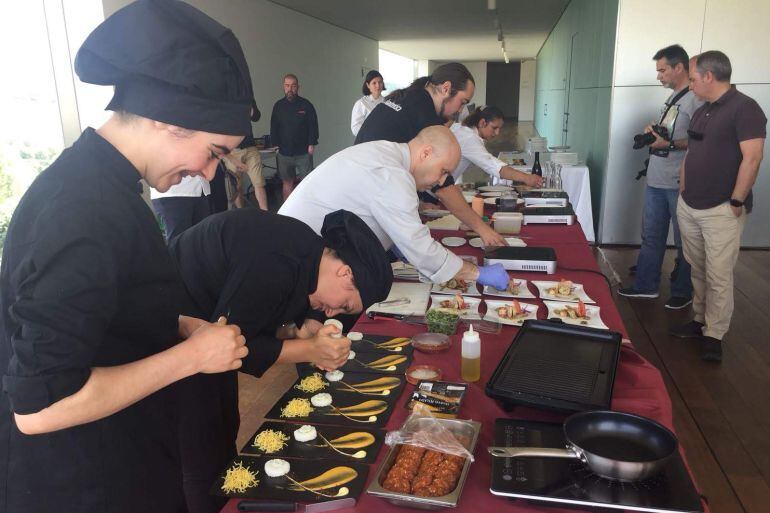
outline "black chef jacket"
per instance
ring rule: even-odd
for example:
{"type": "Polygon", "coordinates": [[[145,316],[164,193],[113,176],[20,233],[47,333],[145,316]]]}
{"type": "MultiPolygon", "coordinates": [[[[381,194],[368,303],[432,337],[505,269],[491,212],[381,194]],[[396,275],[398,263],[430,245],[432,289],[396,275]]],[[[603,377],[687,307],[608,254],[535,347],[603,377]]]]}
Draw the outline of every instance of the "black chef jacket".
{"type": "Polygon", "coordinates": [[[429,126],[440,125],[447,122],[436,114],[433,101],[429,93],[424,88],[408,94],[399,105],[391,101],[385,101],[377,105],[365,120],[355,140],[355,144],[379,140],[384,140],[401,143],[409,142],[423,129],[429,126]]]}
{"type": "MultiPolygon", "coordinates": [[[[301,326],[309,309],[308,296],[316,289],[323,246],[322,239],[303,223],[295,219],[265,212],[258,209],[240,209],[214,215],[182,233],[171,242],[169,249],[177,262],[185,284],[189,304],[184,308],[186,314],[214,321],[221,315],[228,315],[228,322],[240,326],[250,353],[243,360],[243,371],[260,377],[277,359],[283,344],[274,335],[281,325],[291,322],[301,326]]],[[[187,379],[183,384],[183,403],[180,435],[186,496],[191,513],[218,512],[223,504],[221,500],[207,495],[211,485],[236,454],[235,442],[239,425],[237,372],[211,375],[200,374],[187,379]]]]}
{"type": "Polygon", "coordinates": [[[285,98],[277,101],[274,105],[271,117],[271,144],[279,147],[279,154],[286,156],[298,156],[307,154],[309,145],[317,145],[319,135],[317,115],[312,103],[303,97],[297,96],[294,101],[290,102],[285,98]]]}
{"type": "Polygon", "coordinates": [[[5,244],[0,277],[1,334],[0,357],[4,392],[0,400],[0,511],[69,512],[175,512],[184,510],[178,449],[176,389],[172,385],[107,418],[47,434],[30,436],[20,433],[14,424],[13,413],[34,413],[79,390],[89,378],[91,367],[122,365],[166,350],[178,341],[178,304],[184,292],[154,216],[142,198],[138,171],[110,144],[90,128],[35,180],[15,211],[5,244]]]}

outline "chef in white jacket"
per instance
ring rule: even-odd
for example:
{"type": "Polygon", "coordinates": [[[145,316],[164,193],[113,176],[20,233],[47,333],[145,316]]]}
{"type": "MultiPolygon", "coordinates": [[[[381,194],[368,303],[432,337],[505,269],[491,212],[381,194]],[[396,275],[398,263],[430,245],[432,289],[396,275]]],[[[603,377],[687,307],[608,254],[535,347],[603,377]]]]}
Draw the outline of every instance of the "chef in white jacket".
{"type": "Polygon", "coordinates": [[[363,83],[362,88],[363,97],[356,101],[353,107],[351,115],[351,130],[354,136],[357,135],[365,120],[375,107],[383,101],[382,91],[386,89],[384,85],[384,80],[381,74],[376,70],[370,70],[367,74],[363,83]]]}
{"type": "MultiPolygon", "coordinates": [[[[533,187],[541,187],[542,177],[514,169],[490,154],[486,148],[484,142],[497,136],[504,121],[502,112],[495,107],[478,108],[461,123],[453,123],[450,129],[460,145],[461,157],[459,164],[451,173],[455,183],[461,183],[463,174],[471,164],[475,164],[490,176],[517,181],[533,187]]],[[[433,192],[429,191],[421,194],[422,201],[437,203],[439,199],[449,211],[464,223],[477,231],[486,246],[507,244],[502,236],[487,226],[477,214],[469,207],[458,186],[449,186],[433,192]]]]}
{"type": "Polygon", "coordinates": [[[329,158],[300,184],[279,210],[279,214],[290,216],[303,221],[318,233],[327,214],[342,208],[356,214],[371,228],[386,250],[396,246],[407,260],[424,276],[435,283],[445,282],[452,278],[475,280],[482,285],[492,285],[499,289],[506,289],[508,282],[508,275],[501,265],[479,267],[461,259],[432,238],[428,228],[421,221],[418,214],[419,200],[417,192],[427,190],[443,181],[457,166],[460,159],[460,149],[449,129],[443,126],[432,126],[422,130],[416,137],[407,143],[395,143],[387,141],[374,141],[347,148],[329,158]]]}

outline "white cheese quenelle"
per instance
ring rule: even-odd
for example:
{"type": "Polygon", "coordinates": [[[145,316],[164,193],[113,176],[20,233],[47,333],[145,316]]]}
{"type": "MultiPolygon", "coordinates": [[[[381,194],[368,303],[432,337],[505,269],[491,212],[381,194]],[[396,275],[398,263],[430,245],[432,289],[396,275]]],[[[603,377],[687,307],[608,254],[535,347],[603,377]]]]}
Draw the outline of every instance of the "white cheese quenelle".
{"type": "Polygon", "coordinates": [[[331,325],[332,325],[337,327],[339,331],[331,336],[333,338],[342,338],[343,325],[339,320],[333,319],[329,319],[324,322],[324,326],[331,325]]]}
{"type": "Polygon", "coordinates": [[[311,396],[311,404],[316,407],[324,407],[328,406],[332,404],[332,396],[328,393],[319,393],[311,396]]]}
{"type": "Polygon", "coordinates": [[[359,341],[363,339],[363,335],[361,332],[357,332],[353,331],[354,332],[350,332],[347,334],[347,338],[352,341],[359,341]]]}
{"type": "Polygon", "coordinates": [[[344,376],[344,372],[337,370],[332,370],[334,371],[329,371],[325,373],[325,376],[328,381],[333,382],[341,381],[344,376]]]}
{"type": "Polygon", "coordinates": [[[297,441],[302,442],[308,442],[316,439],[317,435],[317,431],[315,427],[311,425],[302,425],[300,428],[294,431],[294,437],[297,441]]]}
{"type": "Polygon", "coordinates": [[[290,470],[290,465],[287,461],[280,459],[271,459],[266,462],[264,468],[266,474],[270,477],[279,477],[287,474],[290,470]]]}
{"type": "Polygon", "coordinates": [[[353,359],[357,356],[356,355],[355,351],[351,350],[349,351],[348,360],[352,360],[353,359]]]}

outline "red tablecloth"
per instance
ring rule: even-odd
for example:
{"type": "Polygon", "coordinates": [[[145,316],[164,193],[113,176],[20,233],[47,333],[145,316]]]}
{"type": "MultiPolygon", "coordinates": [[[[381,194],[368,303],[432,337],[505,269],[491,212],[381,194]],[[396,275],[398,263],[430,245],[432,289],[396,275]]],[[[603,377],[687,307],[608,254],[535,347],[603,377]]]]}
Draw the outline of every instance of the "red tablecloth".
{"type": "MultiPolygon", "coordinates": [[[[475,452],[475,461],[472,466],[458,506],[458,511],[465,511],[497,513],[502,510],[516,512],[548,511],[576,511],[552,507],[545,507],[495,496],[489,492],[491,469],[491,458],[485,448],[493,444],[495,418],[503,417],[560,422],[565,416],[524,407],[517,407],[511,412],[505,412],[498,403],[485,395],[484,387],[516,333],[518,328],[504,325],[500,334],[481,333],[482,347],[481,379],[469,387],[459,417],[481,421],[482,429],[475,452]]],[[[639,414],[656,420],[672,429],[672,405],[659,371],[625,344],[620,353],[611,409],[639,414]]],[[[598,271],[598,266],[578,224],[573,226],[555,225],[533,225],[524,227],[522,235],[534,237],[525,241],[531,246],[549,246],[556,249],[558,266],[598,271]]],[[[511,273],[511,275],[530,280],[551,280],[563,277],[583,284],[586,291],[600,306],[602,319],[609,328],[625,334],[625,329],[604,277],[590,272],[558,269],[555,275],[540,273],[511,273]]],[[[444,372],[443,380],[460,381],[460,333],[452,337],[452,346],[448,352],[431,355],[415,352],[414,363],[428,363],[439,366],[444,372]]],[[[424,327],[388,320],[371,321],[362,317],[356,326],[357,330],[366,333],[400,336],[409,336],[425,331],[424,327]]],[[[363,493],[354,509],[340,510],[372,513],[406,511],[383,500],[363,493]]],[[[386,427],[389,431],[398,429],[410,413],[404,408],[407,396],[413,387],[408,385],[386,427]]],[[[480,258],[483,251],[466,245],[456,250],[457,254],[473,254],[480,258]]],[[[376,464],[370,466],[370,481],[387,451],[382,450],[376,464]]],[[[437,231],[432,234],[438,239],[450,235],[463,235],[463,232],[437,231]]],[[[237,501],[232,499],[222,511],[229,513],[235,512],[237,501]]],[[[526,300],[540,304],[539,317],[544,318],[547,311],[540,300],[526,300]]]]}

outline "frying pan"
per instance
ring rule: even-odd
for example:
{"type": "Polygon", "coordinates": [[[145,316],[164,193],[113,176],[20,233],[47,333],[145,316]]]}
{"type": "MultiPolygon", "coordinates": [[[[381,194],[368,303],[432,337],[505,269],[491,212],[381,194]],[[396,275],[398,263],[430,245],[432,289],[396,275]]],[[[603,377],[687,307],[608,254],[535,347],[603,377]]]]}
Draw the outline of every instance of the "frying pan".
{"type": "Polygon", "coordinates": [[[588,411],[575,414],[567,418],[562,426],[567,443],[565,449],[551,448],[516,447],[489,447],[487,452],[496,457],[538,457],[579,459],[593,472],[608,479],[627,482],[643,480],[659,473],[677,450],[678,444],[676,436],[669,430],[655,421],[633,414],[609,411],[588,411]]]}

